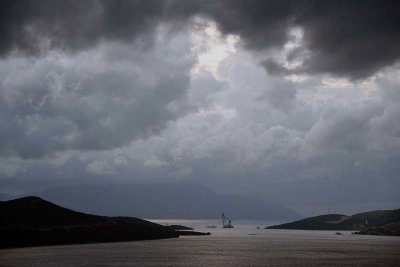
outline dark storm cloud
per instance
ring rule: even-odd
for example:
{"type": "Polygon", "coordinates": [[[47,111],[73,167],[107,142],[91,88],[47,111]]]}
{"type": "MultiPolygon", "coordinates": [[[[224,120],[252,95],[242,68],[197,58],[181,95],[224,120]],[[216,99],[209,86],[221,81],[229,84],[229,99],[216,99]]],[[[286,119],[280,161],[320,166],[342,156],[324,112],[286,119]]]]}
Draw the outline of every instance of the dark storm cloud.
{"type": "Polygon", "coordinates": [[[373,73],[381,68],[394,63],[400,58],[400,1],[369,1],[317,1],[299,17],[298,22],[305,30],[305,44],[312,54],[310,60],[305,63],[305,71],[316,72],[324,72],[350,76],[356,78],[364,77],[373,73]]]}
{"type": "Polygon", "coordinates": [[[368,0],[364,1],[353,0],[349,1],[315,1],[311,0],[299,1],[269,1],[247,0],[221,0],[219,1],[176,1],[170,11],[177,18],[176,12],[181,12],[185,14],[202,14],[216,21],[221,31],[227,34],[237,34],[242,38],[247,48],[258,51],[263,51],[273,48],[282,48],[284,44],[293,39],[290,34],[290,30],[297,27],[303,30],[301,46],[291,51],[287,56],[288,61],[300,60],[304,63],[293,69],[287,69],[281,64],[268,58],[263,65],[270,73],[328,73],[339,76],[345,76],[356,79],[363,78],[373,74],[382,68],[398,62],[400,55],[400,2],[391,0],[383,1],[368,0]]]}
{"type": "Polygon", "coordinates": [[[133,1],[78,1],[58,0],[52,1],[18,0],[16,1],[1,1],[0,6],[0,51],[3,55],[12,50],[18,51],[30,54],[35,54],[50,48],[61,48],[67,50],[75,50],[89,47],[96,44],[102,40],[110,40],[114,39],[131,40],[139,35],[143,35],[153,30],[163,18],[163,2],[155,0],[133,1]]]}
{"type": "MultiPolygon", "coordinates": [[[[4,55],[13,50],[33,54],[53,47],[71,50],[90,47],[103,40],[132,40],[139,36],[150,36],[158,24],[168,22],[183,26],[192,16],[201,15],[214,19],[224,33],[238,34],[244,41],[247,48],[262,51],[272,48],[281,48],[291,37],[289,31],[294,27],[302,28],[304,33],[302,46],[298,50],[308,51],[308,57],[303,59],[303,65],[289,71],[296,72],[319,73],[330,73],[335,75],[352,77],[357,79],[369,76],[381,68],[397,62],[400,56],[400,2],[388,0],[382,1],[314,1],[310,0],[300,1],[213,0],[205,1],[160,1],[156,0],[114,1],[42,1],[27,0],[23,1],[0,1],[0,53],[4,55]]],[[[267,70],[278,72],[287,72],[284,67],[267,60],[265,64],[267,70]]],[[[301,57],[305,53],[293,53],[287,57],[289,61],[301,57]]]]}
{"type": "MultiPolygon", "coordinates": [[[[208,11],[219,24],[222,31],[240,35],[245,41],[248,48],[259,50],[280,47],[291,38],[288,34],[290,28],[299,27],[304,30],[303,43],[302,48],[308,52],[309,56],[299,68],[292,70],[296,72],[317,73],[327,73],[355,78],[362,78],[372,74],[381,68],[395,63],[400,58],[400,3],[396,1],[376,1],[372,0],[362,1],[353,0],[351,1],[220,1],[208,11]]],[[[285,72],[284,68],[269,62],[266,66],[277,72],[285,72]]],[[[290,55],[289,58],[303,55],[298,52],[290,55]]]]}
{"type": "Polygon", "coordinates": [[[297,4],[278,1],[269,2],[266,4],[262,1],[254,1],[249,3],[245,1],[170,1],[148,0],[100,1],[76,1],[58,0],[52,1],[18,0],[16,1],[1,1],[0,6],[0,23],[1,53],[5,54],[14,49],[26,53],[37,53],[44,49],[55,47],[70,50],[85,48],[105,39],[130,40],[153,30],[161,22],[186,20],[194,15],[202,14],[218,21],[222,31],[239,34],[247,40],[249,48],[263,48],[275,45],[279,46],[286,41],[287,18],[295,13],[297,4]]]}

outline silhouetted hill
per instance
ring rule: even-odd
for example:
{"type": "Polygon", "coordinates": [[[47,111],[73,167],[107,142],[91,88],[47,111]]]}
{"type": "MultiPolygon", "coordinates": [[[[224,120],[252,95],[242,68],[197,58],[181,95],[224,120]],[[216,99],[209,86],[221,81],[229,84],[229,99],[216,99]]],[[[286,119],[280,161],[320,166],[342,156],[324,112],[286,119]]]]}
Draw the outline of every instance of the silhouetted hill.
{"type": "Polygon", "coordinates": [[[217,218],[222,211],[230,215],[235,219],[254,219],[283,220],[298,219],[302,217],[295,212],[285,207],[272,205],[259,198],[250,196],[228,195],[222,195],[215,192],[204,186],[188,183],[161,183],[156,184],[144,183],[138,183],[134,184],[114,185],[85,185],[62,187],[40,192],[33,193],[60,205],[83,212],[112,216],[123,214],[129,216],[136,216],[144,218],[177,218],[196,219],[217,218]]]}
{"type": "Polygon", "coordinates": [[[16,198],[13,196],[8,194],[0,193],[0,201],[5,201],[10,200],[16,198]]]}
{"type": "Polygon", "coordinates": [[[270,229],[291,229],[314,230],[338,230],[338,224],[343,220],[347,219],[349,216],[338,214],[329,214],[327,215],[322,215],[301,220],[289,223],[287,223],[275,226],[270,226],[266,228],[270,229]]]}
{"type": "Polygon", "coordinates": [[[379,227],[383,227],[400,222],[400,208],[395,210],[382,210],[360,213],[350,216],[335,214],[331,214],[318,216],[283,224],[266,227],[268,229],[288,229],[311,230],[362,230],[371,229],[379,227]]]}
{"type": "Polygon", "coordinates": [[[0,202],[0,226],[13,225],[45,226],[56,226],[80,224],[98,223],[107,221],[105,217],[85,214],[61,207],[37,197],[32,196],[30,197],[26,197],[4,202],[0,202]]]}
{"type": "Polygon", "coordinates": [[[37,197],[26,197],[18,199],[4,202],[0,202],[0,247],[4,248],[9,247],[34,246],[44,245],[67,244],[102,242],[110,242],[152,239],[169,238],[178,237],[179,233],[160,225],[137,218],[125,217],[109,217],[85,214],[61,207],[37,197]]]}
{"type": "MultiPolygon", "coordinates": [[[[400,221],[400,208],[395,210],[380,210],[361,213],[356,214],[352,216],[347,220],[342,223],[343,227],[355,229],[354,225],[360,225],[364,224],[367,228],[372,227],[376,227],[385,225],[391,223],[400,221]]],[[[364,228],[363,226],[358,228],[364,228]]]]}

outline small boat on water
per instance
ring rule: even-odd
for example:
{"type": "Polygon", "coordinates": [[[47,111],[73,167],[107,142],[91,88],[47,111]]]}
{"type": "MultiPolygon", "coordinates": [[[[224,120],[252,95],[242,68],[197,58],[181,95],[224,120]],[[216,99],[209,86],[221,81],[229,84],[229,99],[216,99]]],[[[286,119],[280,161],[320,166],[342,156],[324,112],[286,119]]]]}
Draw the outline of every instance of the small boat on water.
{"type": "Polygon", "coordinates": [[[217,228],[217,226],[215,226],[214,224],[210,226],[205,227],[208,228],[217,228]]]}

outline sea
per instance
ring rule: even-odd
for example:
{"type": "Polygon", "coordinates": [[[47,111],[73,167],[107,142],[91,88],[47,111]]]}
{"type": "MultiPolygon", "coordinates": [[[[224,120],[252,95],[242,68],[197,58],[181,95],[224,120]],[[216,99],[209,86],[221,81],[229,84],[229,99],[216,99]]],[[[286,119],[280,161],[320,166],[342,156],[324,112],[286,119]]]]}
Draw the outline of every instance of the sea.
{"type": "Polygon", "coordinates": [[[0,266],[167,266],[400,266],[400,237],[355,235],[348,231],[325,231],[281,230],[264,229],[265,226],[274,224],[274,222],[237,220],[233,221],[234,229],[222,229],[220,220],[151,220],[164,225],[176,224],[191,227],[198,231],[211,232],[210,236],[187,236],[171,239],[111,243],[38,247],[0,250],[0,266]],[[208,228],[213,225],[217,228],[208,228]]]}

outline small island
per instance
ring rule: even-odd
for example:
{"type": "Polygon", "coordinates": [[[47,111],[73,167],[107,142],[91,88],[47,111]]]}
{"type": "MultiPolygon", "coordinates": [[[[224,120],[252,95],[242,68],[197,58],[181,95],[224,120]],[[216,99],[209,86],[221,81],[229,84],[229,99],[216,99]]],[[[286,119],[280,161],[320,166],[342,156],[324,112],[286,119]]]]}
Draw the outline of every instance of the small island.
{"type": "Polygon", "coordinates": [[[177,238],[184,235],[207,235],[210,233],[203,233],[192,231],[180,231],[185,227],[181,226],[171,227],[166,227],[155,223],[140,219],[131,217],[111,217],[86,214],[61,207],[38,197],[31,196],[7,201],[0,201],[0,248],[26,247],[33,246],[58,245],[90,243],[114,242],[171,238],[177,238]]]}
{"type": "Polygon", "coordinates": [[[304,230],[348,230],[359,231],[354,234],[391,235],[392,236],[400,236],[400,209],[394,210],[379,210],[360,213],[350,216],[339,214],[330,214],[317,216],[304,219],[288,223],[266,227],[266,229],[281,229],[304,230]]]}

